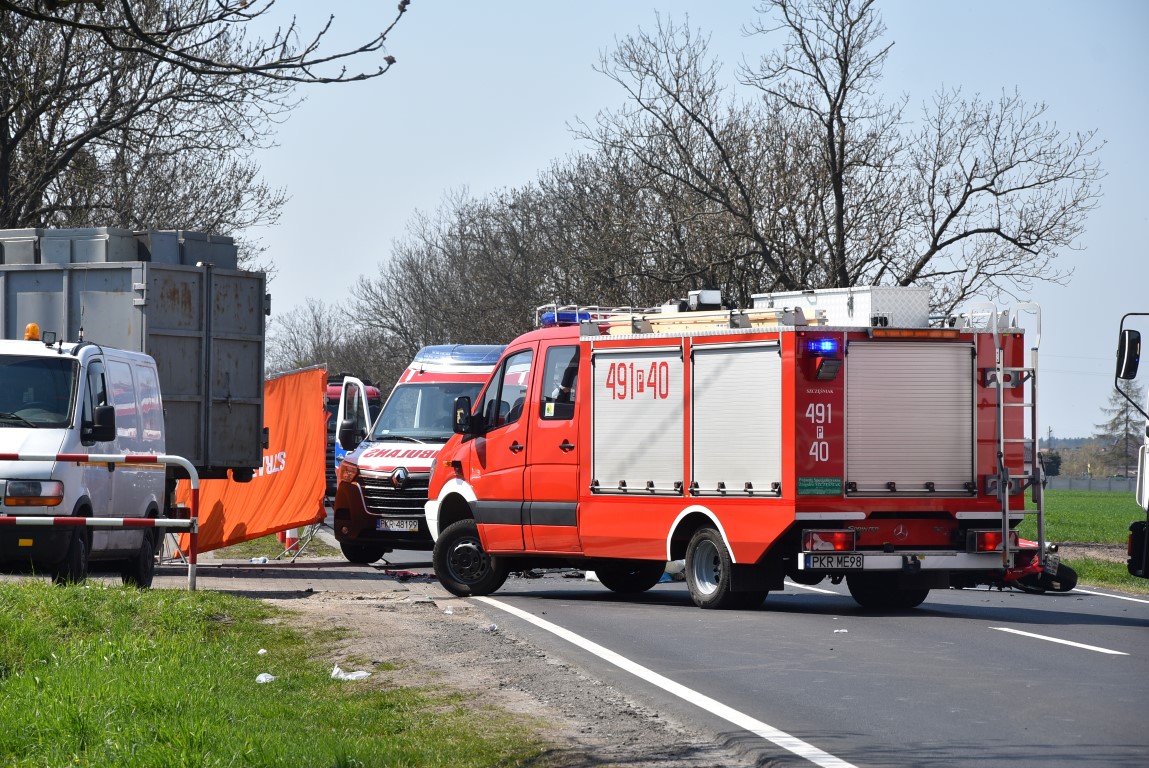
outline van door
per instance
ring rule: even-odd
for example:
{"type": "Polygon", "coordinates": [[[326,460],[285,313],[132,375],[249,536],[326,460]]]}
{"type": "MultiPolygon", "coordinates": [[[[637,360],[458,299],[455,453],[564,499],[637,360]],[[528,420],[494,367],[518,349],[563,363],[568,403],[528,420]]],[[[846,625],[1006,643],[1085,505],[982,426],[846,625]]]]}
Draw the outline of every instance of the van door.
{"type": "Polygon", "coordinates": [[[346,454],[353,451],[369,434],[372,424],[368,400],[368,388],[359,378],[349,376],[344,378],[341,388],[339,404],[336,413],[336,425],[334,451],[334,464],[336,469],[346,454]],[[338,435],[346,421],[352,421],[354,425],[354,445],[343,446],[338,435]]]}
{"type": "MultiPolygon", "coordinates": [[[[127,361],[106,359],[107,380],[116,415],[116,446],[113,453],[133,454],[143,451],[142,428],[137,398],[137,390],[131,365],[127,361]]],[[[118,464],[112,472],[112,502],[110,514],[116,517],[143,517],[147,506],[141,502],[146,490],[146,480],[140,477],[141,472],[152,472],[118,464]]],[[[142,529],[109,529],[108,534],[108,548],[123,551],[134,551],[139,549],[142,529]]]]}
{"type": "Polygon", "coordinates": [[[579,445],[578,420],[577,416],[579,348],[577,342],[573,344],[556,344],[542,349],[543,364],[539,373],[540,383],[532,400],[538,403],[538,410],[531,410],[532,430],[526,461],[526,483],[529,499],[525,513],[529,540],[536,551],[581,552],[577,524],[579,445]]]}
{"type": "Polygon", "coordinates": [[[537,343],[533,343],[507,354],[476,406],[475,416],[483,421],[486,431],[468,442],[470,474],[469,481],[477,497],[474,512],[485,547],[493,551],[524,550],[523,513],[525,498],[524,471],[531,426],[529,387],[537,343]]]}
{"type": "MultiPolygon", "coordinates": [[[[93,357],[88,363],[84,378],[80,412],[81,425],[93,423],[95,406],[113,405],[106,377],[104,360],[93,357]]],[[[84,464],[81,469],[83,482],[92,510],[93,517],[112,517],[113,475],[104,465],[84,464]]],[[[91,528],[92,553],[109,549],[111,529],[91,528]]],[[[85,453],[116,454],[116,442],[95,442],[85,446],[85,453]]],[[[77,437],[82,433],[82,428],[73,432],[77,437]]]]}

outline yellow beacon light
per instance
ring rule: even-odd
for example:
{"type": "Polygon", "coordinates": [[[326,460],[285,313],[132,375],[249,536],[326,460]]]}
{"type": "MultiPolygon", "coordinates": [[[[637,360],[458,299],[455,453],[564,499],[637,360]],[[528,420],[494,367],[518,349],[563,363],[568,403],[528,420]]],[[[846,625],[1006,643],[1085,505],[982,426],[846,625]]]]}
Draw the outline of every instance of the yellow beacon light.
{"type": "Polygon", "coordinates": [[[24,339],[36,341],[40,340],[40,328],[35,322],[27,324],[25,331],[24,339]]]}

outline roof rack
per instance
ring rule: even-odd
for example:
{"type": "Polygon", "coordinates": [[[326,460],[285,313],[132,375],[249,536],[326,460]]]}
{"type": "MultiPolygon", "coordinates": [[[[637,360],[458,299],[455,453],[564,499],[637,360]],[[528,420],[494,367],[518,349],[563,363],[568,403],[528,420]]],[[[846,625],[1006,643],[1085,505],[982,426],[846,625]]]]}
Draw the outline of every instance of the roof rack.
{"type": "Polygon", "coordinates": [[[536,327],[550,327],[564,325],[582,325],[585,331],[598,335],[617,335],[741,328],[763,328],[787,326],[825,325],[825,312],[817,309],[812,317],[807,317],[801,307],[790,307],[739,309],[716,309],[689,311],[683,309],[681,303],[672,302],[655,308],[612,307],[548,304],[536,308],[536,327]]]}

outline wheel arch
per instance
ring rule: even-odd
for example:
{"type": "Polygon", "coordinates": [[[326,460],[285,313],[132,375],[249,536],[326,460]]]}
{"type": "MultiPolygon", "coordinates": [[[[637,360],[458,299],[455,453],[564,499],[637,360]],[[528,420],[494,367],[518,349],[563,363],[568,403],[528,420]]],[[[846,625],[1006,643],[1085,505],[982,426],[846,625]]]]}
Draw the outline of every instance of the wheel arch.
{"type": "Polygon", "coordinates": [[[701,505],[691,505],[682,510],[675,519],[671,526],[667,539],[667,561],[680,560],[685,558],[687,546],[697,530],[703,527],[711,527],[717,530],[730,557],[732,563],[738,563],[724,528],[716,515],[709,509],[701,505]]]}

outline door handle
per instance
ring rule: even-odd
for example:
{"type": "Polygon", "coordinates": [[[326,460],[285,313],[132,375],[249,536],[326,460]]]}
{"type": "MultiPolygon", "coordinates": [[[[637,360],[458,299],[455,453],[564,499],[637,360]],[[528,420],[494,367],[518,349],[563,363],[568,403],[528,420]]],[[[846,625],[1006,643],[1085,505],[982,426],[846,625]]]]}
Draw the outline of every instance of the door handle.
{"type": "Polygon", "coordinates": [[[525,446],[515,441],[509,447],[510,451],[516,454],[524,450],[525,446]]]}
{"type": "Polygon", "coordinates": [[[575,445],[564,439],[564,440],[559,446],[560,450],[564,452],[568,452],[574,449],[575,445]]]}

